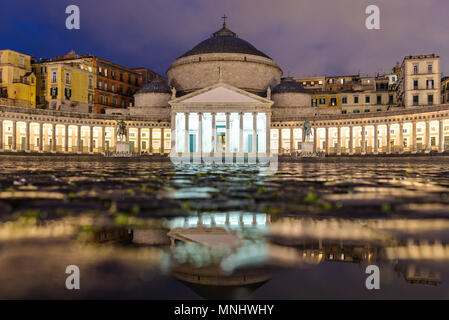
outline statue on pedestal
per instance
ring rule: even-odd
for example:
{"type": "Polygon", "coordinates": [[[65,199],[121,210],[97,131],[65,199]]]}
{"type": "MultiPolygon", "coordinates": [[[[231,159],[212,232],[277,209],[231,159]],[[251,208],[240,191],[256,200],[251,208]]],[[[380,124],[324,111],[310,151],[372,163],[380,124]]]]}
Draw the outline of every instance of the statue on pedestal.
{"type": "Polygon", "coordinates": [[[117,137],[118,137],[120,142],[123,142],[125,139],[126,141],[127,133],[127,129],[126,124],[123,120],[119,120],[117,124],[117,137]]]}

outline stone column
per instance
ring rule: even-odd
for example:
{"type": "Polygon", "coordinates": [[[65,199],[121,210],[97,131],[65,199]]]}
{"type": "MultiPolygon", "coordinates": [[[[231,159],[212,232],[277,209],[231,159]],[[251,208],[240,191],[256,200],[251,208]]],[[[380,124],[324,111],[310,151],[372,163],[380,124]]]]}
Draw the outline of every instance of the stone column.
{"type": "Polygon", "coordinates": [[[329,154],[329,127],[325,127],[325,153],[328,154],[329,154]]]}
{"type": "Polygon", "coordinates": [[[401,155],[404,151],[404,146],[403,129],[403,124],[402,120],[399,124],[399,152],[401,155]]]}
{"type": "Polygon", "coordinates": [[[113,135],[112,139],[113,147],[116,151],[117,149],[117,125],[114,125],[113,130],[113,135]]]}
{"type": "Polygon", "coordinates": [[[78,149],[78,153],[82,153],[83,151],[83,146],[80,144],[82,144],[81,133],[82,135],[81,125],[78,125],[77,128],[77,135],[78,149]]]}
{"type": "Polygon", "coordinates": [[[240,153],[244,153],[243,129],[243,117],[244,113],[240,112],[239,115],[239,151],[240,153]]]}
{"type": "Polygon", "coordinates": [[[428,120],[426,120],[426,149],[426,153],[429,153],[431,150],[431,144],[430,127],[430,121],[428,120]]]}
{"type": "Polygon", "coordinates": [[[282,129],[278,128],[278,155],[282,154],[281,153],[282,147],[282,129]]]}
{"type": "Polygon", "coordinates": [[[257,112],[253,112],[252,114],[253,118],[253,135],[252,140],[253,148],[252,152],[256,154],[257,154],[257,112]]]}
{"type": "Polygon", "coordinates": [[[43,152],[44,148],[43,130],[44,123],[40,122],[42,123],[39,123],[39,151],[42,152],[43,152]]]}
{"type": "Polygon", "coordinates": [[[439,139],[438,152],[442,153],[443,151],[444,153],[444,132],[443,121],[441,118],[439,121],[439,139]]]}
{"type": "Polygon", "coordinates": [[[387,154],[391,154],[391,126],[389,122],[387,125],[387,154]]]}
{"type": "Polygon", "coordinates": [[[30,152],[30,123],[28,120],[26,123],[26,152],[30,152]]]}
{"type": "MultiPolygon", "coordinates": [[[[185,115],[185,133],[184,137],[185,153],[190,153],[190,146],[189,141],[190,143],[189,130],[189,113],[184,113],[185,115]]],[[[162,135],[162,131],[161,129],[161,133],[162,135]]]]}
{"type": "Polygon", "coordinates": [[[349,126],[349,154],[351,154],[351,156],[354,152],[354,143],[353,130],[353,126],[349,126]]]}
{"type": "Polygon", "coordinates": [[[91,126],[89,128],[89,153],[93,153],[94,151],[94,128],[95,127],[91,126]]]}
{"type": "Polygon", "coordinates": [[[416,153],[417,152],[416,135],[416,121],[413,121],[412,124],[412,139],[411,143],[412,143],[411,147],[411,151],[412,153],[416,153]]]}
{"type": "Polygon", "coordinates": [[[14,120],[13,123],[13,131],[12,135],[13,133],[12,149],[13,151],[17,151],[17,121],[14,120]]]}
{"type": "Polygon", "coordinates": [[[364,125],[362,125],[361,128],[362,128],[362,132],[361,147],[361,154],[364,155],[366,154],[366,129],[364,125]]]}
{"type": "Polygon", "coordinates": [[[341,155],[341,127],[340,124],[337,128],[337,152],[336,150],[337,155],[341,155]]]}
{"type": "Polygon", "coordinates": [[[4,149],[3,134],[3,119],[0,119],[0,151],[3,151],[4,149]]]}
{"type": "Polygon", "coordinates": [[[200,155],[202,155],[202,151],[203,133],[203,114],[201,111],[199,114],[198,112],[199,120],[199,124],[198,133],[199,137],[198,141],[198,151],[200,155]]]}
{"type": "MultiPolygon", "coordinates": [[[[319,128],[315,127],[313,129],[313,152],[316,153],[317,151],[317,143],[318,133],[318,129],[319,128]]],[[[303,137],[303,141],[306,142],[306,137],[303,137]]]]}
{"type": "Polygon", "coordinates": [[[165,143],[164,128],[161,128],[161,154],[165,154],[165,143]]]}
{"type": "MultiPolygon", "coordinates": [[[[149,131],[149,152],[152,156],[153,152],[153,128],[150,128],[149,131]]],[[[177,128],[173,127],[172,132],[172,141],[173,143],[172,148],[175,148],[176,144],[176,129],[177,128]]],[[[172,126],[175,126],[175,124],[172,124],[172,126]]],[[[174,149],[175,151],[177,150],[175,149],[174,149]]]]}
{"type": "Polygon", "coordinates": [[[374,149],[373,151],[374,155],[377,155],[378,153],[378,126],[376,123],[374,126],[374,141],[373,145],[374,149]]]}
{"type": "Polygon", "coordinates": [[[294,140],[294,130],[293,126],[291,127],[290,128],[290,153],[291,153],[295,151],[294,140]]]}
{"type": "Polygon", "coordinates": [[[216,140],[217,142],[216,135],[216,113],[214,112],[212,112],[212,153],[215,153],[216,149],[216,140]]]}
{"type": "Polygon", "coordinates": [[[228,153],[230,152],[230,113],[228,112],[226,112],[226,144],[226,148],[225,152],[228,153]]]}
{"type": "Polygon", "coordinates": [[[56,139],[56,124],[53,123],[52,126],[52,142],[51,151],[54,153],[56,153],[56,144],[57,146],[56,139]]]}
{"type": "Polygon", "coordinates": [[[268,112],[264,115],[266,115],[266,154],[268,157],[271,153],[271,112],[268,112]]]}
{"type": "Polygon", "coordinates": [[[106,136],[106,127],[104,126],[102,126],[101,135],[102,133],[102,152],[106,152],[106,142],[105,144],[106,136]]]}
{"type": "Polygon", "coordinates": [[[64,148],[66,153],[68,153],[68,148],[69,132],[69,125],[65,124],[65,143],[64,148]]]}
{"type": "Polygon", "coordinates": [[[140,155],[141,151],[141,129],[142,128],[138,127],[137,140],[137,151],[140,155]]]}

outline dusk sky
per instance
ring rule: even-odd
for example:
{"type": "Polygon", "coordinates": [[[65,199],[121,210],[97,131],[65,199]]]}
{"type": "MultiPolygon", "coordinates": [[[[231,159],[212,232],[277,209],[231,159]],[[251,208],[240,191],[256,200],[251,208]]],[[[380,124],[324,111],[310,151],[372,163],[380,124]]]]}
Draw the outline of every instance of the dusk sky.
{"type": "Polygon", "coordinates": [[[82,54],[90,53],[129,67],[147,67],[165,76],[165,71],[175,59],[220,28],[223,14],[229,16],[228,27],[238,35],[274,59],[283,70],[285,76],[352,74],[373,75],[378,72],[389,72],[395,63],[407,55],[433,53],[442,56],[442,73],[449,75],[449,0],[285,0],[228,0],[224,1],[208,0],[131,0],[127,1],[109,0],[3,0],[0,15],[0,47],[13,49],[41,58],[47,58],[64,54],[72,50],[82,54]],[[71,4],[78,5],[81,12],[81,30],[67,30],[65,26],[65,8],[71,4]],[[365,9],[370,3],[380,7],[381,30],[366,30],[365,25],[365,9]]]}

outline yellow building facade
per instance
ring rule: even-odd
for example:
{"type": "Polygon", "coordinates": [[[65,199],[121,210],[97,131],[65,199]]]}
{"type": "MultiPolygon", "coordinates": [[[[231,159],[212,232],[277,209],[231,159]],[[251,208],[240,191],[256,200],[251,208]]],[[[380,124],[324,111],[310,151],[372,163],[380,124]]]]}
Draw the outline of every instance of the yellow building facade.
{"type": "Polygon", "coordinates": [[[96,81],[96,75],[93,71],[93,67],[83,60],[79,60],[78,62],[68,61],[43,62],[36,64],[38,96],[37,100],[40,108],[46,109],[77,112],[84,112],[88,113],[93,112],[94,100],[94,92],[96,81]]]}
{"type": "Polygon", "coordinates": [[[4,50],[0,50],[0,97],[2,100],[2,104],[32,108],[36,108],[36,77],[32,70],[32,56],[8,49],[4,50]]]}

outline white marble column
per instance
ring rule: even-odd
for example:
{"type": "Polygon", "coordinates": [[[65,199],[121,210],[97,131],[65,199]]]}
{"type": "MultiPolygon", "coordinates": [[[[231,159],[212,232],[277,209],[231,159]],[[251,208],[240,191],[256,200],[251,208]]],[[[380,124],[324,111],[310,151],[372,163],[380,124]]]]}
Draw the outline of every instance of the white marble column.
{"type": "Polygon", "coordinates": [[[14,120],[13,123],[13,130],[12,135],[13,139],[12,144],[12,149],[13,151],[17,151],[17,121],[14,120]]]}
{"type": "Polygon", "coordinates": [[[325,127],[325,153],[328,154],[329,154],[329,127],[325,127]]]}
{"type": "Polygon", "coordinates": [[[243,132],[243,118],[244,114],[245,113],[241,112],[239,114],[239,153],[243,154],[244,153],[244,149],[243,132]]]}
{"type": "Polygon", "coordinates": [[[441,118],[439,121],[439,139],[438,152],[442,153],[443,151],[444,153],[444,132],[443,121],[441,118]]]}
{"type": "MultiPolygon", "coordinates": [[[[313,129],[313,153],[315,153],[316,155],[317,149],[318,129],[319,128],[315,127],[313,129]]],[[[305,142],[306,142],[306,138],[304,135],[303,140],[305,142]]]]}
{"type": "Polygon", "coordinates": [[[216,113],[214,112],[212,112],[212,153],[215,153],[216,151],[217,138],[216,131],[216,113]]]}
{"type": "Polygon", "coordinates": [[[253,135],[252,140],[253,148],[252,152],[255,153],[257,153],[257,113],[255,112],[252,113],[253,119],[253,135]]]}
{"type": "Polygon", "coordinates": [[[267,112],[266,115],[266,154],[268,157],[271,153],[271,112],[267,112]]]}
{"type": "Polygon", "coordinates": [[[198,140],[198,151],[200,155],[202,155],[202,151],[203,137],[203,113],[201,112],[199,113],[198,114],[199,118],[199,122],[198,135],[199,135],[198,140]]]}
{"type": "Polygon", "coordinates": [[[401,155],[404,151],[404,146],[403,129],[403,124],[402,120],[399,124],[399,152],[401,155]]]}
{"type": "MultiPolygon", "coordinates": [[[[162,128],[161,129],[161,154],[165,154],[165,137],[164,130],[166,129],[162,128]]],[[[190,139],[189,140],[190,142],[190,139]]]]}
{"type": "MultiPolygon", "coordinates": [[[[149,131],[149,152],[152,156],[153,152],[153,128],[150,128],[149,131]]],[[[175,124],[172,124],[172,149],[173,147],[175,151],[176,149],[176,129],[175,124]]]]}
{"type": "Polygon", "coordinates": [[[190,153],[190,148],[189,125],[189,113],[187,112],[183,114],[185,114],[185,133],[184,137],[185,153],[190,153]]]}
{"type": "Polygon", "coordinates": [[[280,155],[282,150],[282,129],[278,128],[278,155],[280,155]]]}
{"type": "Polygon", "coordinates": [[[225,152],[228,153],[230,152],[230,113],[228,112],[226,112],[226,138],[225,142],[226,144],[226,148],[225,152]]]}
{"type": "Polygon", "coordinates": [[[290,128],[290,153],[291,153],[295,151],[294,140],[294,128],[292,125],[290,128]]]}
{"type": "Polygon", "coordinates": [[[100,127],[102,128],[101,132],[102,136],[102,152],[106,152],[106,145],[105,141],[106,137],[106,130],[105,126],[100,127]]]}

